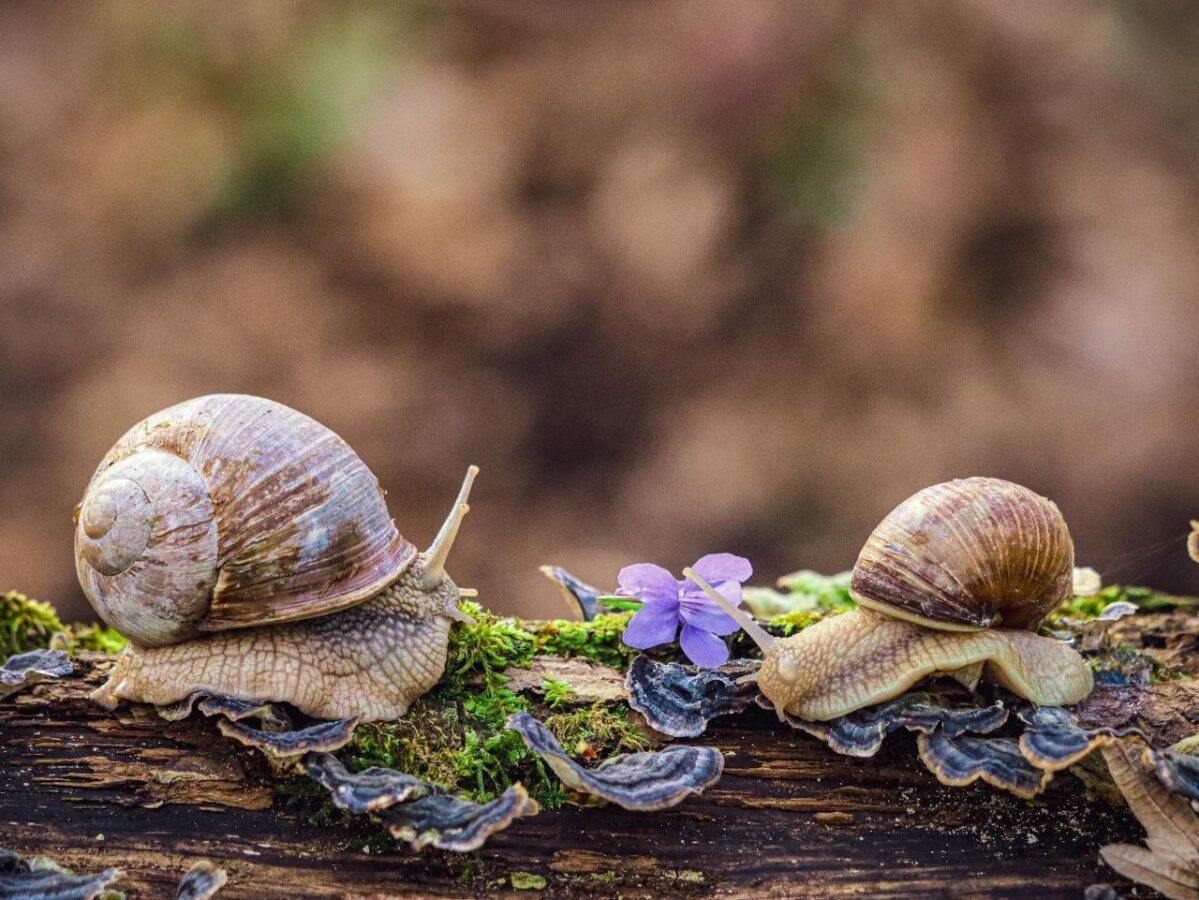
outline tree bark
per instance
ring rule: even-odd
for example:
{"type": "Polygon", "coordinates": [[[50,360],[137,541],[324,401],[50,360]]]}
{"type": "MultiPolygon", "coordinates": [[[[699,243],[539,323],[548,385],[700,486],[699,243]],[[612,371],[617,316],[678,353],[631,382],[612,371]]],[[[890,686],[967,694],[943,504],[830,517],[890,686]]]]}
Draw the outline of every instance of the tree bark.
{"type": "Polygon", "coordinates": [[[422,895],[427,896],[536,895],[513,889],[513,872],[544,877],[543,896],[642,897],[670,895],[771,896],[1078,896],[1091,883],[1127,884],[1099,860],[1098,849],[1109,842],[1139,842],[1143,833],[1126,808],[1096,798],[1073,776],[1060,772],[1046,793],[1031,803],[980,784],[965,788],[944,787],[919,763],[911,735],[896,732],[874,759],[845,758],[758,709],[715,723],[698,742],[720,747],[727,755],[724,776],[704,794],[658,814],[573,806],[518,820],[476,854],[412,853],[398,844],[380,853],[353,849],[378,829],[363,820],[321,826],[309,821],[319,801],[288,799],[265,763],[250,751],[220,736],[211,720],[163,721],[150,709],[136,707],[107,712],[86,699],[105,663],[84,656],[72,677],[42,684],[0,703],[0,845],[24,855],[46,855],[82,873],[119,865],[126,873],[116,885],[134,899],[171,896],[180,877],[197,858],[208,858],[229,872],[222,898],[422,895]]]}

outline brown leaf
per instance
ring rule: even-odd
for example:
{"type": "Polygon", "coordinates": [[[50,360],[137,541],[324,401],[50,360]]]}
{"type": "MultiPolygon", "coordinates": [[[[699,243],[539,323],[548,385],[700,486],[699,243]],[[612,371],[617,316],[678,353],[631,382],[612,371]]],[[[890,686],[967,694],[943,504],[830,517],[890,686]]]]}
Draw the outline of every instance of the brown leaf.
{"type": "Polygon", "coordinates": [[[1102,751],[1113,778],[1147,833],[1146,848],[1120,844],[1106,846],[1099,851],[1105,862],[1122,875],[1154,888],[1172,900],[1199,900],[1199,819],[1184,798],[1169,793],[1156,777],[1145,758],[1146,752],[1140,742],[1118,741],[1104,747],[1102,751]]]}

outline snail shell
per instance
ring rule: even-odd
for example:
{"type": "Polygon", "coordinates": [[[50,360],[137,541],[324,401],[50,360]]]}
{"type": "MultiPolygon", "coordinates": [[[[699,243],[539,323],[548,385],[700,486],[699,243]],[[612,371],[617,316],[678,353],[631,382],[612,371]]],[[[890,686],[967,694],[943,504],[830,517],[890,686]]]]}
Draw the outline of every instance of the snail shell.
{"type": "Polygon", "coordinates": [[[137,644],[150,647],[179,643],[203,633],[321,616],[354,605],[401,577],[418,551],[397,532],[376,478],[350,447],[332,431],[299,412],[269,400],[245,395],[212,395],[184,402],[147,418],[124,435],[101,461],[76,511],[75,547],[78,578],[97,614],[137,644]]]}
{"type": "Polygon", "coordinates": [[[859,603],[895,617],[943,630],[970,630],[998,627],[1035,630],[1050,612],[1070,596],[1074,558],[1073,542],[1056,504],[1022,486],[1000,479],[976,477],[939,484],[922,490],[896,507],[874,530],[859,555],[851,580],[851,594],[859,603]]]}

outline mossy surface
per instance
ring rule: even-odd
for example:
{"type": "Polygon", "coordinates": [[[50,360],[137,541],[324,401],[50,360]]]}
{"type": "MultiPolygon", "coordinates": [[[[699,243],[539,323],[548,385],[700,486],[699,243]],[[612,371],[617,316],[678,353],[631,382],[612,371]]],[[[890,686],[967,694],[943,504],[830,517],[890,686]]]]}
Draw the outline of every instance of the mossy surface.
{"type": "Polygon", "coordinates": [[[52,605],[28,597],[15,590],[0,595],[0,661],[14,654],[40,648],[53,647],[66,650],[73,655],[80,650],[114,653],[122,649],[127,641],[114,630],[101,625],[87,624],[63,625],[52,605]]]}
{"type": "Polygon", "coordinates": [[[523,783],[531,796],[547,808],[559,807],[570,793],[536,755],[527,750],[519,736],[505,727],[509,714],[527,710],[539,716],[566,747],[605,756],[645,749],[649,742],[633,722],[629,708],[623,703],[573,705],[570,684],[555,680],[544,704],[509,690],[502,672],[509,667],[527,667],[535,654],[575,655],[600,660],[611,659],[613,623],[606,620],[593,629],[591,623],[545,623],[554,627],[547,632],[540,626],[527,631],[518,620],[495,616],[475,603],[463,602],[462,609],[477,620],[478,625],[456,627],[452,633],[446,675],[438,686],[416,702],[401,721],[361,725],[342,756],[354,768],[383,765],[462,792],[479,802],[495,798],[516,781],[523,783]],[[561,653],[560,638],[565,630],[572,654],[561,653]]]}
{"type": "Polygon", "coordinates": [[[1097,618],[1108,605],[1118,602],[1130,602],[1143,612],[1166,612],[1182,608],[1195,608],[1199,603],[1196,598],[1184,597],[1161,593],[1148,588],[1132,586],[1113,585],[1103,588],[1093,596],[1076,596],[1060,606],[1050,617],[1050,623],[1063,619],[1090,620],[1097,618]]]}

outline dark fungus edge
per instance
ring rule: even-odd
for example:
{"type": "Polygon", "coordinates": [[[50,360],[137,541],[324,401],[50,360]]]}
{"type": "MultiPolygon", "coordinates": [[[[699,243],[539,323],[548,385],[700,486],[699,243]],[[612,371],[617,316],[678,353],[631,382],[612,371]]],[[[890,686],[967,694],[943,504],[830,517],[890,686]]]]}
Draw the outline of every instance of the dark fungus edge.
{"type": "Polygon", "coordinates": [[[631,662],[625,683],[630,707],[640,713],[652,728],[671,737],[696,737],[704,732],[709,721],[719,716],[737,714],[745,710],[760,694],[755,683],[737,683],[742,678],[756,672],[760,665],[758,660],[735,660],[716,669],[708,669],[672,662],[660,662],[641,654],[631,662]]]}
{"type": "Polygon", "coordinates": [[[74,666],[65,652],[60,650],[37,649],[9,656],[0,669],[0,699],[48,678],[56,678],[71,674],[74,666]]]}
{"type": "Polygon", "coordinates": [[[629,810],[650,811],[673,807],[691,794],[698,794],[719,779],[724,765],[723,755],[717,748],[676,745],[657,752],[645,752],[613,757],[594,769],[586,769],[568,756],[552,733],[531,714],[520,712],[509,717],[507,725],[519,734],[528,748],[539,755],[568,787],[602,798],[629,810]]]}

